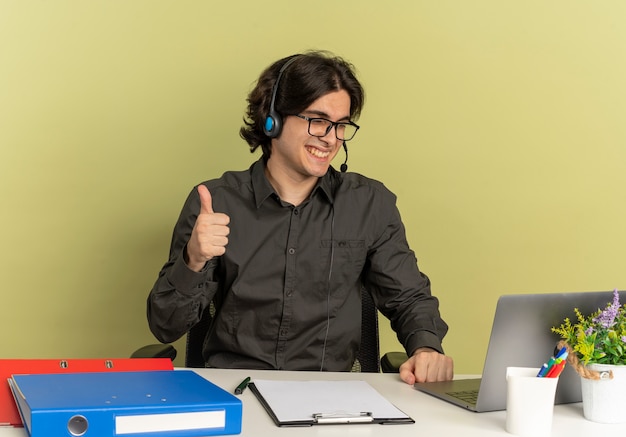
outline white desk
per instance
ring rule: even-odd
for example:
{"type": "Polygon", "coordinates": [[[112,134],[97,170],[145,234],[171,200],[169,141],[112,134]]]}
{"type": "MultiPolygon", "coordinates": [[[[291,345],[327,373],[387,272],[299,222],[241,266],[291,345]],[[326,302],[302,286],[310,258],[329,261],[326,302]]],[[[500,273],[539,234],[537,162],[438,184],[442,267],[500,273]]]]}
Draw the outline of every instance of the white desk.
{"type": "MultiPolygon", "coordinates": [[[[198,373],[223,388],[231,392],[247,376],[260,379],[274,379],[297,380],[322,379],[334,380],[359,379],[365,380],[396,406],[415,419],[416,423],[411,425],[322,425],[300,428],[283,428],[277,427],[248,388],[240,397],[243,402],[243,423],[241,436],[247,437],[306,436],[339,437],[361,437],[374,436],[409,437],[436,435],[448,435],[470,437],[511,436],[504,428],[506,415],[504,411],[484,413],[474,413],[424,394],[403,383],[396,374],[338,373],[267,371],[223,369],[200,369],[198,373]]],[[[570,437],[626,434],[626,424],[611,425],[599,424],[584,419],[581,404],[556,405],[553,423],[552,437],[570,437]]],[[[22,428],[0,428],[0,437],[27,437],[27,432],[22,428]]]]}

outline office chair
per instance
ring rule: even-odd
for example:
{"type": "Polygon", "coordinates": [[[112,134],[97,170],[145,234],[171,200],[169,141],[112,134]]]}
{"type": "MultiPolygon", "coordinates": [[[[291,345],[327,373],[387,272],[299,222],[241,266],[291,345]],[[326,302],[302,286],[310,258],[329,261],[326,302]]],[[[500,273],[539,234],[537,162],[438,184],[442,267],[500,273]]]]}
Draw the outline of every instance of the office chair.
{"type": "MultiPolygon", "coordinates": [[[[380,359],[378,323],[378,313],[372,297],[367,290],[362,289],[362,312],[361,347],[351,371],[377,373],[381,370],[385,373],[397,373],[401,364],[408,358],[404,352],[389,352],[380,359]]],[[[203,343],[211,323],[214,311],[212,306],[205,310],[201,319],[187,334],[186,345],[185,367],[196,368],[205,368],[205,362],[202,355],[203,343]]],[[[130,358],[145,358],[166,357],[174,360],[177,355],[176,349],[171,344],[152,344],[140,348],[132,354],[130,358]]]]}

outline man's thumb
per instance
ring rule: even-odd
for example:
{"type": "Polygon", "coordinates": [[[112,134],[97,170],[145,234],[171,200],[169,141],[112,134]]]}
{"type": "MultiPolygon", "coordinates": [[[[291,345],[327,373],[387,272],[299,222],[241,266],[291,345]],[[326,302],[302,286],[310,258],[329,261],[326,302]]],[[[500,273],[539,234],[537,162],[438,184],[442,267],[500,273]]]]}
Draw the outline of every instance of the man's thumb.
{"type": "Polygon", "coordinates": [[[198,192],[200,199],[200,213],[213,213],[212,202],[212,198],[210,193],[208,189],[205,185],[201,184],[198,187],[198,192]]]}

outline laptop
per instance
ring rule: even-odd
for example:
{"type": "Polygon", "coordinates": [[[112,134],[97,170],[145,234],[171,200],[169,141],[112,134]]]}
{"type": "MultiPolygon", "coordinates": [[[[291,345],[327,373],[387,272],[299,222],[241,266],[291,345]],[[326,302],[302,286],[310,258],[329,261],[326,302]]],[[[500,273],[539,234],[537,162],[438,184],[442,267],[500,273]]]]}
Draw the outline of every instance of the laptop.
{"type": "MultiPolygon", "coordinates": [[[[560,339],[559,335],[551,332],[552,326],[560,326],[565,317],[569,317],[573,324],[577,321],[573,308],[578,308],[584,316],[600,309],[604,309],[613,299],[613,291],[589,292],[503,295],[498,299],[485,361],[481,378],[415,384],[416,389],[472,411],[481,412],[506,410],[506,367],[541,367],[555,352],[555,348],[560,339]]],[[[555,400],[556,404],[580,402],[582,398],[581,394],[580,377],[570,366],[566,366],[559,378],[555,400]]],[[[620,303],[626,303],[626,291],[620,291],[620,303]]]]}

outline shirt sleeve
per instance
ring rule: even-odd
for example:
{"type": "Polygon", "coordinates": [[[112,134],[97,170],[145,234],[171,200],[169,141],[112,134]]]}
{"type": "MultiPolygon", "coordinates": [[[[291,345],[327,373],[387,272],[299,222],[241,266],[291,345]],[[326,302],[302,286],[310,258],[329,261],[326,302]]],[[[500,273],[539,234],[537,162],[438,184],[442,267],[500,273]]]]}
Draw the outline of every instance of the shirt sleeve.
{"type": "Polygon", "coordinates": [[[431,286],[429,278],[419,270],[415,254],[409,247],[404,226],[395,203],[395,195],[384,196],[378,211],[385,211],[378,226],[382,230],[368,253],[368,267],[364,275],[364,285],[371,293],[381,313],[389,319],[392,327],[409,356],[419,347],[429,347],[443,354],[442,341],[449,328],[440,316],[438,299],[431,294],[431,286]]]}
{"type": "Polygon", "coordinates": [[[199,199],[195,188],[188,197],[184,205],[174,229],[170,250],[169,260],[162,268],[147,300],[147,315],[149,327],[157,339],[164,343],[169,343],[178,339],[188,332],[200,319],[203,311],[208,306],[217,289],[217,285],[213,280],[214,272],[218,263],[215,259],[208,262],[201,272],[196,272],[188,268],[184,260],[184,252],[199,211],[199,199]]]}

